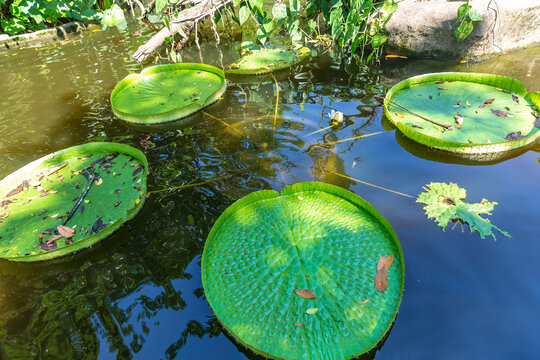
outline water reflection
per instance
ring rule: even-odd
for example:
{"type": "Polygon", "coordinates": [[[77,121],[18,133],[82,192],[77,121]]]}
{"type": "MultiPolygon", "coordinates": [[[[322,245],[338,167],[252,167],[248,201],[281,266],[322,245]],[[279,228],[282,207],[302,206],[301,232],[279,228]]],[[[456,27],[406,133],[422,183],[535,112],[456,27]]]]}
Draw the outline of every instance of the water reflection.
{"type": "MultiPolygon", "coordinates": [[[[482,299],[482,305],[501,298],[518,304],[521,298],[538,298],[539,291],[530,291],[526,297],[508,298],[510,293],[523,294],[523,277],[515,274],[513,261],[520,261],[520,273],[534,271],[534,259],[522,260],[540,249],[533,243],[535,204],[526,190],[534,187],[529,173],[516,179],[521,160],[539,166],[525,155],[491,167],[467,167],[467,172],[434,161],[423,162],[425,150],[407,152],[388,134],[360,137],[381,132],[382,109],[372,95],[386,90],[380,83],[390,84],[414,73],[439,70],[439,63],[427,63],[418,69],[420,61],[384,67],[384,79],[379,71],[363,67],[353,60],[342,63],[331,52],[295,69],[294,75],[279,79],[280,99],[274,124],[276,93],[273,78],[254,83],[231,84],[224,99],[198,116],[201,123],[168,128],[149,133],[132,129],[117,120],[110,109],[109,95],[116,83],[129,73],[142,70],[129,56],[151,33],[144,29],[128,28],[123,34],[115,29],[92,33],[58,45],[0,53],[1,102],[0,176],[4,176],[25,164],[52,151],[90,141],[117,141],[142,149],[149,159],[148,191],[153,192],[139,215],[110,237],[92,249],[57,262],[24,267],[0,262],[0,358],[13,359],[95,359],[258,358],[226,339],[205,299],[200,278],[200,258],[205,238],[218,215],[235,200],[258,189],[280,189],[297,181],[320,180],[353,190],[374,203],[398,230],[408,260],[409,283],[399,320],[384,349],[394,355],[414,343],[414,354],[436,354],[438,349],[410,340],[410,326],[419,318],[430,325],[414,333],[426,338],[440,334],[458,352],[460,344],[440,328],[455,335],[469,318],[444,323],[426,321],[424,314],[440,311],[441,299],[419,306],[418,298],[436,298],[424,284],[413,281],[421,278],[430,284],[446,284],[449,277],[452,289],[442,288],[449,297],[466,292],[470,301],[487,285],[491,297],[482,299]],[[521,251],[513,251],[502,242],[493,248],[460,234],[442,233],[411,202],[375,189],[373,193],[334,173],[362,178],[412,194],[435,177],[481,187],[487,198],[507,203],[512,212],[495,222],[515,235],[521,251]],[[505,290],[487,275],[472,290],[466,282],[453,279],[457,271],[441,274],[432,257],[453,264],[451,270],[490,265],[467,257],[488,251],[495,264],[485,273],[500,273],[506,287],[516,286],[515,292],[505,290]],[[332,108],[345,114],[343,123],[332,127],[326,115],[332,108]],[[468,180],[490,178],[489,184],[468,180]],[[511,206],[513,199],[520,199],[519,206],[511,206]],[[134,30],[144,35],[132,37],[134,30]]],[[[214,45],[202,44],[202,56],[206,63],[220,66],[237,58],[235,44],[223,44],[217,57],[214,45]]],[[[184,61],[199,61],[199,53],[189,50],[183,54],[184,61]]],[[[475,335],[483,332],[466,333],[486,350],[489,346],[475,335]]],[[[451,65],[440,63],[440,70],[449,70],[451,65]]],[[[366,357],[372,359],[379,347],[366,357]]],[[[454,316],[471,313],[455,311],[454,316]]]]}

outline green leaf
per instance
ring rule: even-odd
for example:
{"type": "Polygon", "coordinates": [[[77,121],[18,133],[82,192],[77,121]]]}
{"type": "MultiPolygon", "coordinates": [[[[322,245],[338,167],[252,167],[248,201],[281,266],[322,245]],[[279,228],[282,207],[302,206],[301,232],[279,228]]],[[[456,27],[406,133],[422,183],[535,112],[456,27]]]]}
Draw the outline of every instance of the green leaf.
{"type": "Polygon", "coordinates": [[[291,12],[299,12],[300,10],[300,5],[299,0],[289,0],[289,7],[291,12]]]}
{"type": "Polygon", "coordinates": [[[405,135],[411,139],[427,146],[468,156],[476,154],[499,153],[528,145],[540,137],[540,129],[534,126],[535,118],[529,108],[540,105],[540,98],[525,96],[527,92],[523,83],[514,78],[499,75],[455,72],[456,73],[439,73],[418,76],[403,80],[390,89],[386,96],[385,113],[392,123],[405,135]],[[447,126],[452,126],[452,130],[446,130],[442,127],[401,109],[389,102],[388,99],[428,119],[447,126]],[[514,140],[505,139],[509,134],[518,131],[528,136],[514,140]],[[512,118],[496,116],[491,109],[502,111],[513,116],[512,118]],[[462,127],[458,129],[455,116],[461,115],[463,122],[462,127]],[[494,99],[487,108],[483,105],[488,99],[494,99]],[[396,112],[402,113],[403,117],[396,116],[396,112]],[[517,97],[515,102],[513,96],[517,97]]]}
{"type": "Polygon", "coordinates": [[[264,30],[259,27],[258,29],[257,27],[256,33],[257,39],[260,43],[264,45],[266,42],[268,35],[268,34],[264,32],[264,30]]]}
{"type": "Polygon", "coordinates": [[[491,236],[496,239],[493,229],[495,229],[507,237],[512,237],[508,233],[500,229],[494,225],[487,219],[481,217],[480,214],[490,214],[497,202],[489,202],[484,199],[479,203],[468,204],[464,202],[466,195],[466,190],[453,183],[448,184],[444,183],[431,183],[427,185],[427,191],[420,193],[416,201],[427,205],[424,208],[427,218],[434,218],[438,225],[444,232],[449,222],[460,222],[468,224],[471,232],[477,231],[483,240],[486,236],[491,236]]]}
{"type": "Polygon", "coordinates": [[[279,19],[285,19],[287,16],[287,8],[285,4],[281,3],[277,3],[273,6],[272,10],[272,14],[274,18],[279,19]]]}
{"type": "Polygon", "coordinates": [[[167,0],[156,0],[155,9],[157,13],[160,13],[167,4],[167,0]]]}
{"type": "Polygon", "coordinates": [[[465,3],[460,6],[459,7],[457,11],[457,21],[459,21],[463,19],[466,15],[472,8],[472,6],[471,6],[466,3],[465,3]]]}
{"type": "Polygon", "coordinates": [[[270,19],[264,19],[263,22],[262,26],[264,31],[267,35],[273,30],[274,26],[274,22],[270,19]]]}
{"type": "Polygon", "coordinates": [[[103,16],[101,20],[102,25],[110,27],[115,26],[121,23],[126,20],[125,19],[124,14],[122,10],[117,4],[113,4],[111,8],[107,10],[104,11],[103,16]]]}
{"type": "Polygon", "coordinates": [[[2,223],[0,230],[0,257],[8,260],[25,262],[52,259],[84,249],[95,244],[118,229],[124,222],[132,218],[141,209],[145,199],[148,166],[146,158],[140,151],[127,145],[112,143],[89,143],[54,152],[27,165],[0,181],[0,202],[7,205],[0,212],[2,223]],[[71,238],[59,237],[53,238],[55,232],[62,224],[68,228],[59,228],[60,234],[71,238]],[[108,167],[106,172],[102,165],[108,167]]]}
{"type": "Polygon", "coordinates": [[[311,315],[317,314],[316,313],[320,310],[317,308],[310,308],[306,310],[306,314],[311,315]]]}
{"type": "Polygon", "coordinates": [[[239,13],[239,17],[240,25],[243,25],[250,15],[250,11],[248,7],[246,6],[244,6],[240,8],[239,13]]]}
{"type": "Polygon", "coordinates": [[[248,54],[237,61],[235,68],[229,69],[224,72],[228,75],[258,75],[268,73],[273,71],[286,69],[302,61],[310,54],[310,49],[303,47],[296,49],[292,48],[286,49],[262,49],[258,50],[254,48],[253,43],[242,43],[243,47],[254,49],[248,54]]]}
{"type": "Polygon", "coordinates": [[[12,18],[8,20],[2,19],[1,22],[2,28],[3,28],[5,32],[11,35],[14,35],[18,33],[23,32],[26,28],[23,22],[19,19],[15,18],[12,18]]]}
{"type": "Polygon", "coordinates": [[[307,24],[307,33],[311,35],[316,29],[316,24],[315,20],[311,19],[310,19],[307,24]]]}
{"type": "Polygon", "coordinates": [[[379,47],[386,42],[387,38],[386,35],[380,34],[375,34],[372,38],[371,43],[371,47],[373,48],[377,48],[379,47]]]}
{"type": "Polygon", "coordinates": [[[248,0],[249,4],[252,8],[252,9],[256,10],[259,9],[262,13],[263,5],[264,0],[248,0]]]}
{"type": "Polygon", "coordinates": [[[462,41],[471,33],[473,29],[473,25],[471,21],[463,21],[460,25],[459,27],[454,30],[454,34],[456,38],[458,41],[462,41]]]}
{"type": "Polygon", "coordinates": [[[137,124],[158,124],[179,119],[190,115],[215,102],[222,96],[226,89],[225,75],[222,70],[209,65],[189,63],[158,65],[146,68],[139,74],[131,74],[119,82],[111,93],[111,105],[116,116],[125,121],[137,124]]]}
{"type": "Polygon", "coordinates": [[[183,26],[179,26],[177,31],[178,33],[179,34],[180,34],[182,38],[186,38],[188,37],[184,31],[182,27],[183,26]]]}
{"type": "Polygon", "coordinates": [[[472,8],[469,12],[468,14],[471,21],[483,21],[483,18],[478,10],[474,8],[472,8]]]}
{"type": "Polygon", "coordinates": [[[281,195],[275,191],[266,190],[254,192],[239,200],[225,210],[215,223],[205,242],[201,266],[203,288],[208,302],[225,329],[240,343],[266,358],[277,359],[343,359],[356,358],[374,348],[389,330],[398,309],[403,288],[404,273],[403,256],[397,237],[389,224],[375,208],[350,191],[324,183],[309,182],[295,184],[282,190],[281,195]],[[391,255],[395,261],[387,271],[388,288],[381,294],[373,284],[379,258],[391,255]],[[370,305],[361,305],[367,297],[370,305]],[[302,346],[291,346],[298,343],[300,338],[302,346]],[[301,296],[300,290],[308,296],[301,296]],[[310,291],[317,297],[309,296],[310,291]]]}

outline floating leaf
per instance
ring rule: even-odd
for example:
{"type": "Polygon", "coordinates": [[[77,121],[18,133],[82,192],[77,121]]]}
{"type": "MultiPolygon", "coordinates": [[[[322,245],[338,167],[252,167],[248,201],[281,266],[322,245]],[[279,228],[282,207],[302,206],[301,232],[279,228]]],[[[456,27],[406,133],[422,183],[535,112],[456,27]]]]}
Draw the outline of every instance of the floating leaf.
{"type": "Polygon", "coordinates": [[[266,190],[255,192],[239,200],[228,208],[216,221],[206,240],[201,264],[202,280],[206,297],[217,317],[231,335],[240,340],[246,346],[267,358],[290,359],[342,359],[344,353],[349,354],[347,358],[355,358],[376,346],[387,331],[396,313],[403,284],[403,259],[397,239],[388,224],[378,212],[358,196],[344,189],[328,184],[309,182],[285,187],[280,194],[266,190]],[[378,261],[378,254],[393,255],[394,263],[388,272],[391,281],[383,295],[372,285],[374,272],[366,271],[366,264],[378,261]],[[303,332],[302,346],[280,346],[280,344],[298,344],[298,330],[291,324],[296,321],[305,321],[310,331],[303,332]],[[317,298],[308,300],[298,295],[295,289],[315,291],[317,298]],[[309,316],[304,312],[311,307],[320,308],[316,316],[309,316]],[[370,298],[376,306],[360,306],[364,298],[370,298]],[[319,334],[333,334],[322,341],[319,334]],[[341,327],[348,329],[347,333],[335,330],[341,327]],[[299,202],[298,195],[305,199],[299,202]],[[246,324],[251,324],[247,332],[246,324]]]}
{"type": "MultiPolygon", "coordinates": [[[[540,96],[535,92],[527,93],[523,84],[513,78],[498,75],[466,73],[438,73],[417,76],[406,79],[393,86],[385,96],[384,107],[387,118],[407,137],[427,146],[461,154],[467,157],[481,154],[506,151],[525,146],[540,137],[540,128],[531,128],[534,118],[530,113],[530,106],[540,106],[540,96]],[[432,125],[421,117],[449,126],[455,126],[456,120],[451,117],[459,115],[464,120],[458,131],[445,131],[440,127],[432,125]],[[515,142],[509,142],[504,139],[509,133],[520,131],[525,137],[515,142]],[[395,108],[395,103],[410,111],[404,118],[399,117],[394,111],[403,111],[395,108]],[[434,95],[431,101],[418,101],[417,93],[434,95]],[[448,90],[437,93],[440,81],[445,81],[443,86],[448,90]],[[461,103],[458,114],[453,111],[459,99],[461,103]],[[491,108],[496,104],[499,110],[492,113],[491,108]],[[519,105],[513,100],[512,95],[519,98],[519,105]],[[414,122],[419,124],[421,128],[411,125],[415,116],[414,122]],[[501,87],[511,92],[508,94],[501,91],[501,87]],[[506,106],[513,111],[503,110],[506,106]],[[480,97],[482,104],[478,108],[480,97]]],[[[457,118],[457,124],[461,123],[461,119],[457,118]]]]}
{"type": "Polygon", "coordinates": [[[235,65],[224,71],[228,76],[233,75],[259,75],[269,73],[274,71],[286,69],[303,61],[310,55],[311,51],[307,47],[293,48],[292,47],[285,49],[263,49],[250,51],[250,52],[235,63],[235,65]]]}
{"type": "Polygon", "coordinates": [[[508,237],[512,237],[508,233],[500,229],[494,225],[487,219],[482,218],[479,214],[490,214],[494,207],[497,203],[483,200],[479,203],[468,204],[464,202],[466,195],[466,190],[453,183],[448,184],[444,183],[429,183],[425,192],[420,193],[416,201],[427,205],[424,208],[427,218],[434,218],[444,232],[449,222],[459,222],[468,224],[471,232],[478,231],[481,237],[491,236],[495,239],[493,228],[508,237]],[[452,199],[451,203],[445,199],[452,199]]]}
{"type": "MultiPolygon", "coordinates": [[[[0,257],[12,261],[21,261],[25,262],[51,259],[71,253],[92,245],[109,235],[137,213],[141,206],[135,207],[133,201],[145,194],[146,184],[146,172],[138,176],[142,179],[140,186],[143,191],[132,190],[131,175],[126,172],[124,177],[113,177],[112,171],[120,169],[123,163],[131,161],[146,168],[146,159],[141,152],[127,145],[111,143],[90,143],[58,151],[32,162],[0,181],[0,195],[13,190],[14,183],[24,194],[23,199],[28,201],[10,202],[17,197],[0,198],[0,205],[7,205],[12,215],[2,221],[0,228],[0,257]],[[96,215],[103,216],[103,226],[98,226],[99,233],[93,235],[76,229],[91,228],[96,220],[96,215]],[[102,180],[107,186],[95,186],[94,177],[102,180]],[[123,188],[120,196],[112,194],[114,188],[123,188]],[[54,234],[74,241],[58,241],[54,234]],[[11,245],[5,239],[11,239],[16,237],[20,239],[11,245]],[[120,205],[113,206],[114,201],[122,201],[120,205]],[[85,209],[84,204],[91,202],[93,204],[85,209]],[[42,240],[42,244],[36,244],[37,237],[42,240]],[[49,172],[52,176],[46,177],[49,172]]],[[[0,207],[0,213],[5,210],[0,207]]]]}
{"type": "Polygon", "coordinates": [[[314,299],[317,297],[315,293],[308,289],[296,289],[295,292],[297,295],[303,298],[308,299],[314,299]]]}
{"type": "Polygon", "coordinates": [[[137,124],[157,124],[177,120],[192,114],[217,101],[226,90],[227,85],[223,71],[213,66],[202,64],[182,63],[177,64],[152,66],[145,69],[139,74],[131,74],[118,83],[111,94],[111,105],[116,116],[125,121],[137,124]],[[195,102],[184,103],[177,100],[197,96],[199,101],[195,102]],[[197,73],[203,71],[204,75],[197,73]],[[168,95],[174,92],[174,96],[168,95]]]}
{"type": "Polygon", "coordinates": [[[319,309],[317,308],[310,308],[306,310],[306,314],[311,315],[313,315],[318,312],[319,309]]]}

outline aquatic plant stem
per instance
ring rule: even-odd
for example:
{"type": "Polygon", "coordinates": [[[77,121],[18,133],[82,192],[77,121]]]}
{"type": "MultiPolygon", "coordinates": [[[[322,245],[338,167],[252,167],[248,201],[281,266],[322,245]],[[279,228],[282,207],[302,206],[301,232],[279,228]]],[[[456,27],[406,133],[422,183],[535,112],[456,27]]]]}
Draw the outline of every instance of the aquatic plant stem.
{"type": "Polygon", "coordinates": [[[274,73],[270,73],[275,82],[276,88],[276,99],[274,115],[273,128],[275,132],[276,127],[276,123],[278,107],[279,99],[279,86],[277,80],[273,74],[274,73]]]}
{"type": "Polygon", "coordinates": [[[393,101],[386,98],[387,97],[383,97],[376,95],[374,95],[374,97],[380,99],[385,100],[398,107],[424,120],[444,128],[448,130],[452,130],[452,126],[450,125],[442,124],[435,121],[427,118],[412,111],[401,105],[400,105],[393,101]]]}
{"type": "Polygon", "coordinates": [[[379,186],[370,183],[341,174],[331,171],[327,171],[325,172],[329,173],[360,183],[383,190],[400,195],[406,197],[410,198],[414,198],[413,196],[406,194],[393,190],[379,186]]]}
{"type": "Polygon", "coordinates": [[[381,132],[369,133],[371,134],[362,135],[354,137],[344,139],[333,142],[328,142],[321,144],[316,144],[309,146],[312,147],[319,147],[329,145],[337,144],[343,142],[357,139],[364,138],[377,135],[383,133],[383,131],[379,131],[381,132]]]}
{"type": "Polygon", "coordinates": [[[244,136],[245,134],[241,131],[235,128],[229,124],[222,120],[206,112],[203,112],[204,115],[209,117],[219,122],[235,131],[241,135],[244,136]]]}
{"type": "Polygon", "coordinates": [[[192,183],[173,187],[162,189],[150,191],[147,192],[147,196],[148,195],[161,192],[169,191],[173,190],[186,188],[203,185],[230,177],[235,174],[230,174],[212,179],[205,181],[196,183],[192,183]]]}

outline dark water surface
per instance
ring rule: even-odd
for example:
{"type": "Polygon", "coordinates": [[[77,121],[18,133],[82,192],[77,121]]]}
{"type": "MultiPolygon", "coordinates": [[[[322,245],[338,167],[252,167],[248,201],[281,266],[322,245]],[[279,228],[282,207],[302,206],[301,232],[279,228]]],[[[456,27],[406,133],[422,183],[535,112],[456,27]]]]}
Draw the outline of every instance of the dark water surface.
{"type": "MultiPolygon", "coordinates": [[[[406,269],[405,294],[395,323],[384,346],[374,355],[378,359],[535,359],[540,352],[540,262],[539,152],[529,151],[504,161],[495,159],[481,164],[449,157],[406,142],[393,131],[384,131],[381,120],[382,112],[372,94],[383,93],[387,86],[411,75],[437,71],[475,71],[512,75],[524,82],[529,90],[540,90],[540,48],[474,65],[446,63],[427,60],[389,60],[382,65],[382,72],[339,65],[328,52],[307,66],[297,68],[298,74],[281,80],[276,132],[273,128],[275,89],[272,80],[261,84],[229,86],[224,100],[207,111],[228,125],[200,114],[200,123],[187,129],[150,133],[130,129],[116,119],[110,108],[109,95],[115,84],[125,76],[142,68],[129,57],[148,36],[133,37],[134,28],[122,33],[115,29],[88,33],[64,43],[0,53],[0,179],[29,162],[50,152],[90,141],[117,141],[142,149],[150,160],[149,191],[214,180],[205,184],[156,193],[151,196],[138,216],[95,248],[51,265],[23,266],[0,263],[0,359],[257,359],[254,355],[236,345],[223,332],[204,297],[200,276],[200,262],[204,241],[215,220],[228,205],[243,196],[260,189],[280,189],[296,181],[319,180],[351,189],[378,208],[396,230],[404,250],[406,269]],[[414,200],[341,177],[337,173],[415,196],[431,181],[454,182],[467,189],[468,201],[477,202],[483,198],[499,202],[490,220],[512,234],[513,238],[484,239],[457,228],[442,232],[414,200]],[[345,113],[344,125],[313,133],[328,126],[328,119],[321,116],[332,109],[345,113]],[[327,145],[322,144],[379,132],[373,136],[327,145]]],[[[214,44],[203,46],[203,61],[214,65],[227,64],[239,54],[222,45],[223,61],[214,44]]],[[[183,53],[184,61],[199,61],[198,53],[183,53]]]]}

